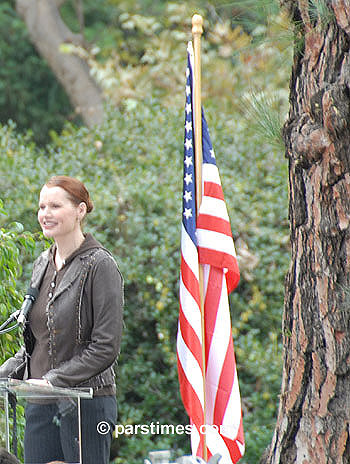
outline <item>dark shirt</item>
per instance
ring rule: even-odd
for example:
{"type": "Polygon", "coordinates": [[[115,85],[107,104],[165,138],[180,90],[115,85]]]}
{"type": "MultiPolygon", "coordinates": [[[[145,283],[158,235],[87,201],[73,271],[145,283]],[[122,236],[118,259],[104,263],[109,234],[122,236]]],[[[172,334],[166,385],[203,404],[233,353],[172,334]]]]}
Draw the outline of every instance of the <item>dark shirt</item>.
{"type": "MultiPolygon", "coordinates": [[[[48,303],[62,279],[70,264],[75,257],[96,245],[96,242],[89,233],[80,247],[76,250],[66,259],[63,267],[58,271],[54,261],[56,249],[54,245],[50,251],[50,257],[48,265],[41,284],[39,294],[32,308],[29,318],[30,327],[35,338],[35,346],[30,361],[30,377],[40,379],[51,369],[49,353],[49,332],[47,324],[47,307],[48,303]]],[[[95,392],[95,396],[101,396],[115,394],[115,387],[106,386],[95,392]]]]}

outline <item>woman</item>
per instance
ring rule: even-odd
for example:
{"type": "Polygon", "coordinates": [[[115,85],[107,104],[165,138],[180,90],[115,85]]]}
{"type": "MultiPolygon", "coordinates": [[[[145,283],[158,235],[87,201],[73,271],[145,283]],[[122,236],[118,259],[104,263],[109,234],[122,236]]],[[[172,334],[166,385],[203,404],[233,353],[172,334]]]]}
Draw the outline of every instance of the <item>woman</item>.
{"type": "MultiPolygon", "coordinates": [[[[24,332],[25,345],[15,356],[4,363],[0,369],[0,377],[24,378],[37,385],[51,385],[59,387],[92,387],[93,399],[81,399],[82,437],[82,459],[85,464],[108,463],[113,427],[116,421],[115,379],[113,366],[119,353],[122,327],[123,285],[122,277],[112,256],[91,234],[83,235],[82,221],[93,208],[87,189],[79,180],[65,176],[54,176],[44,185],[40,193],[38,220],[45,236],[54,240],[54,244],[40,255],[34,263],[31,281],[31,286],[40,290],[38,296],[30,312],[24,332]],[[104,423],[103,433],[98,433],[98,423],[104,423]]],[[[79,450],[77,436],[70,437],[67,402],[38,403],[30,401],[26,407],[26,426],[24,443],[25,463],[44,463],[55,460],[78,462],[79,450]]]]}

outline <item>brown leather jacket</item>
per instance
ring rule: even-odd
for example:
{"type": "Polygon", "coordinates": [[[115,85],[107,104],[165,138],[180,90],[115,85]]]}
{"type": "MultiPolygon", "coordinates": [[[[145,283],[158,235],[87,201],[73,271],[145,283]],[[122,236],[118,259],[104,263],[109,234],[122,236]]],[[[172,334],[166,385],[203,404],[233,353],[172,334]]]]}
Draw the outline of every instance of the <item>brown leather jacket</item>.
{"type": "MultiPolygon", "coordinates": [[[[92,246],[74,257],[46,308],[47,322],[49,333],[49,349],[50,369],[43,377],[49,380],[53,385],[61,387],[93,387],[95,391],[115,385],[114,364],[119,354],[122,329],[123,291],[123,279],[113,258],[89,233],[86,238],[92,246]]],[[[0,377],[27,378],[30,365],[30,356],[33,351],[35,340],[27,323],[24,333],[25,346],[13,357],[6,361],[0,368],[0,377]]],[[[31,282],[31,286],[39,288],[46,270],[49,258],[49,250],[45,250],[34,263],[31,282]]]]}

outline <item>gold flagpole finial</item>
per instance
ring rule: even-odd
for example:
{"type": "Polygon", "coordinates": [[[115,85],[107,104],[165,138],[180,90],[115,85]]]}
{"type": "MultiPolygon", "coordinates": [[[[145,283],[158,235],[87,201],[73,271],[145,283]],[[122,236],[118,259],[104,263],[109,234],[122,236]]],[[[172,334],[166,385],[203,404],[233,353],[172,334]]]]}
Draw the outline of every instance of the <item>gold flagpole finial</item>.
{"type": "Polygon", "coordinates": [[[203,32],[203,20],[202,16],[198,14],[194,14],[192,18],[192,34],[194,35],[199,34],[200,36],[203,32]]]}

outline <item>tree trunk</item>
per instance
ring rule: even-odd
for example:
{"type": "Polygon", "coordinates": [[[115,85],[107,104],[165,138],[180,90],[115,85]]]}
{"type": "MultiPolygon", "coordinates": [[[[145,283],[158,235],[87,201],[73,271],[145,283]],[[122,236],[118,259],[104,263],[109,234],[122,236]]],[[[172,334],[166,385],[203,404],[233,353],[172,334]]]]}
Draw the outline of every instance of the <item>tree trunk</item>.
{"type": "Polygon", "coordinates": [[[283,324],[284,350],[284,366],[278,418],[272,442],[261,462],[275,464],[299,463],[303,464],[350,463],[350,227],[350,133],[349,129],[350,87],[350,0],[285,0],[295,24],[295,53],[290,90],[290,113],[284,128],[284,136],[289,167],[291,243],[292,250],[291,265],[286,280],[283,324]]]}
{"type": "Polygon", "coordinates": [[[65,54],[60,52],[60,45],[66,42],[78,44],[82,42],[80,36],[71,32],[62,20],[58,8],[58,3],[54,0],[16,0],[16,9],[26,24],[31,40],[43,58],[45,58],[54,73],[63,86],[71,102],[77,113],[81,115],[86,124],[91,127],[96,124],[101,124],[103,117],[103,103],[101,91],[91,76],[89,70],[88,65],[80,58],[74,55],[65,54]]]}

